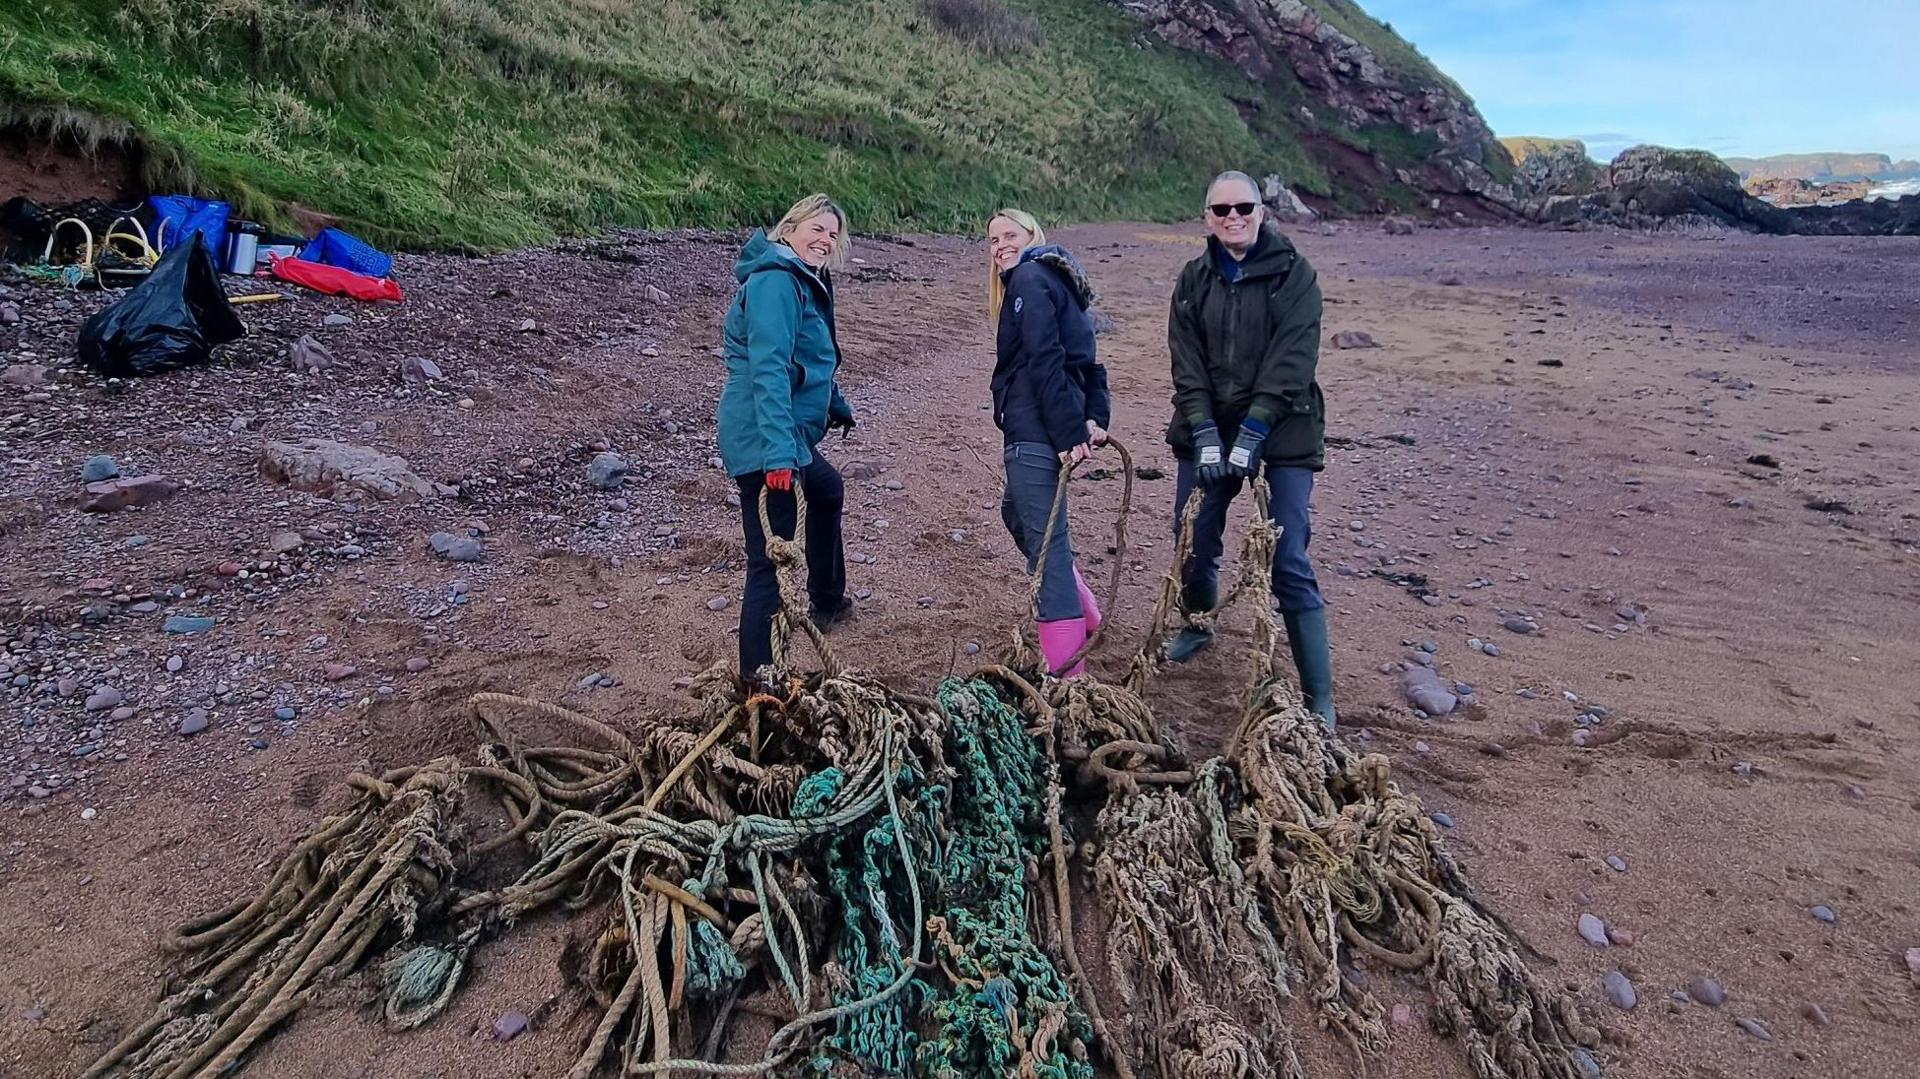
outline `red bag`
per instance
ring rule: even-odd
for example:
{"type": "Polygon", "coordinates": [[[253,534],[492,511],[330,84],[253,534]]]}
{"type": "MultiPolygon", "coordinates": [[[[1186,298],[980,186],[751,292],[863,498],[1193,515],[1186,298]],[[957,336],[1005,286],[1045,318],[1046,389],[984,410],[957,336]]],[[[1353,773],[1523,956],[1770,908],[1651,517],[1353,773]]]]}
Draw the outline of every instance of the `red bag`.
{"type": "Polygon", "coordinates": [[[391,278],[376,278],[316,262],[294,258],[275,258],[270,263],[271,273],[280,279],[326,294],[344,296],[365,301],[388,300],[402,302],[405,294],[391,278]]]}

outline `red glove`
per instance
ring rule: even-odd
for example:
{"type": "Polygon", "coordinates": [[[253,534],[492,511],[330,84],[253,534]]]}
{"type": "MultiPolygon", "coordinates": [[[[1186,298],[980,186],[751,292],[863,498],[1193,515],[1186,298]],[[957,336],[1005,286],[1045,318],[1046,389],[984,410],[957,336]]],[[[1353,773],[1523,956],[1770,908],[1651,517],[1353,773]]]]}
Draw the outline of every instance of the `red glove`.
{"type": "Polygon", "coordinates": [[[792,490],[793,474],[791,469],[780,469],[767,472],[765,476],[765,484],[767,488],[776,491],[787,492],[792,490]]]}

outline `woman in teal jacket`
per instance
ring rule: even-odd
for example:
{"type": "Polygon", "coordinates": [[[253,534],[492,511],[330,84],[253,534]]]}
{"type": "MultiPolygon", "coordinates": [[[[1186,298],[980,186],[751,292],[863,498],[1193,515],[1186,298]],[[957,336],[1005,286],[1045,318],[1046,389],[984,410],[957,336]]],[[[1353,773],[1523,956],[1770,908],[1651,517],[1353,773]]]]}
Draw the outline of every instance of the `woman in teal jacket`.
{"type": "Polygon", "coordinates": [[[796,203],[770,232],[757,232],[742,251],[734,269],[740,284],[724,321],[726,380],[717,411],[718,445],[725,467],[739,485],[747,561],[747,577],[740,618],[740,671],[749,678],[772,660],[772,621],[780,606],[779,580],[768,556],[759,511],[761,491],[768,491],[768,520],[781,539],[793,539],[796,523],[795,480],[806,498],[805,545],[812,618],[822,629],[849,614],[841,524],[844,489],[840,475],[816,450],[831,427],[853,428],[852,411],[835,383],[839,354],[834,318],[831,270],[845,264],[848,242],[846,213],[828,197],[818,193],[796,203]]]}

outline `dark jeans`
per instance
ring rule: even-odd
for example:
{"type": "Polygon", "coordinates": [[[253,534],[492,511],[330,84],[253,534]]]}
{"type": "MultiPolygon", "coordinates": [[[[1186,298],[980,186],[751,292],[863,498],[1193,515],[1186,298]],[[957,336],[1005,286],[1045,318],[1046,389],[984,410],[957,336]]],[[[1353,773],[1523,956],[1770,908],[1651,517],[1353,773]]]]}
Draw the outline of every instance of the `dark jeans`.
{"type": "MultiPolygon", "coordinates": [[[[815,610],[835,611],[846,603],[846,571],[841,526],[845,487],[838,471],[817,453],[810,464],[794,473],[807,503],[805,530],[805,554],[810,602],[815,610]]],[[[746,584],[741,607],[739,641],[741,674],[749,676],[772,660],[772,622],[781,605],[778,575],[767,553],[759,511],[759,499],[765,476],[761,471],[735,477],[740,489],[747,564],[746,584]]],[[[791,540],[795,533],[796,501],[792,492],[769,491],[768,518],[777,536],[791,540]]]]}
{"type": "MultiPolygon", "coordinates": [[[[1271,570],[1271,592],[1283,612],[1296,613],[1322,608],[1324,604],[1307,550],[1311,537],[1310,504],[1314,473],[1305,468],[1267,468],[1265,473],[1270,493],[1269,516],[1281,530],[1271,570]]],[[[1182,581],[1188,608],[1209,609],[1217,602],[1219,567],[1223,550],[1223,537],[1230,504],[1241,490],[1242,480],[1232,478],[1205,490],[1196,521],[1192,547],[1182,581]]],[[[1187,458],[1178,460],[1174,523],[1176,535],[1189,499],[1197,486],[1194,463],[1187,458]]]]}
{"type": "Polygon", "coordinates": [[[1029,576],[1035,572],[1042,545],[1047,547],[1047,563],[1041,573],[1041,587],[1038,602],[1038,621],[1047,622],[1083,617],[1084,613],[1073,573],[1074,563],[1065,505],[1055,523],[1052,543],[1043,543],[1058,488],[1059,459],[1049,445],[1022,441],[1006,447],[1002,455],[1008,475],[1001,508],[1004,523],[1026,561],[1029,576]]]}

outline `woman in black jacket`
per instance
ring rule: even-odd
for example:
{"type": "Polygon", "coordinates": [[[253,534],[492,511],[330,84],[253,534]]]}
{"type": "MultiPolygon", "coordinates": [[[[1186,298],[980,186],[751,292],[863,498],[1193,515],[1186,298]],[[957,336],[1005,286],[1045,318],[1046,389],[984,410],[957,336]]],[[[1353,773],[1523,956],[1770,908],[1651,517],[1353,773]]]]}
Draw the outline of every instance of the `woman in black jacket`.
{"type": "Polygon", "coordinates": [[[995,419],[1003,435],[1007,480],[1002,506],[1002,517],[1032,572],[1041,574],[1036,629],[1045,661],[1052,674],[1068,678],[1085,672],[1082,664],[1067,665],[1098,627],[1101,616],[1092,593],[1074,563],[1065,506],[1055,523],[1050,543],[1046,536],[1062,464],[1087,458],[1092,446],[1104,444],[1111,413],[1105,371],[1096,359],[1093,324],[1087,310],[1095,297],[1080,266],[1062,247],[1047,244],[1041,226],[1023,210],[1002,209],[989,220],[989,310],[997,325],[996,363],[991,382],[995,419]],[[1045,566],[1037,564],[1043,547],[1047,554],[1045,566]]]}

